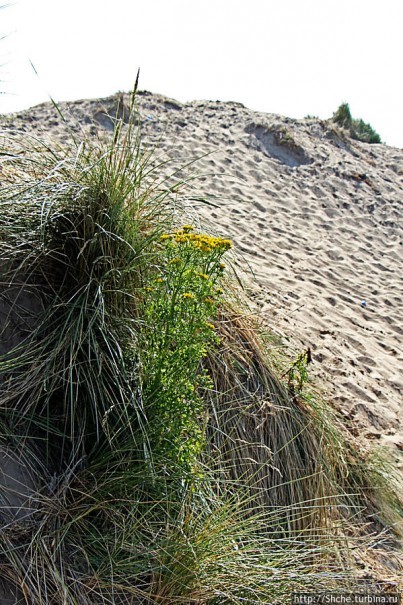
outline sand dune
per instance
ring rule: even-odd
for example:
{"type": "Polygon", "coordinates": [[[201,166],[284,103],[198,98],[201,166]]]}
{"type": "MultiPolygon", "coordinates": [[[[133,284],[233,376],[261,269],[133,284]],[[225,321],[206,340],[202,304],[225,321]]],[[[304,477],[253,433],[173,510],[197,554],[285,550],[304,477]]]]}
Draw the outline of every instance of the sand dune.
{"type": "MultiPolygon", "coordinates": [[[[401,201],[403,188],[403,150],[380,145],[370,145],[354,141],[337,129],[332,122],[313,119],[295,120],[276,115],[254,112],[237,103],[197,101],[185,104],[148,92],[141,92],[138,97],[138,107],[145,140],[158,146],[157,156],[171,158],[177,167],[196,161],[186,172],[200,175],[190,186],[189,204],[220,233],[233,238],[239,266],[249,267],[254,273],[248,284],[254,304],[272,330],[286,338],[292,350],[310,347],[313,354],[312,371],[325,394],[345,418],[346,425],[352,434],[398,449],[403,447],[400,423],[403,382],[402,369],[402,310],[403,306],[401,201]],[[210,204],[193,200],[202,194],[209,196],[210,204]]],[[[50,104],[44,104],[21,113],[2,117],[2,127],[35,133],[40,132],[62,141],[70,139],[68,128],[93,134],[112,131],[118,100],[123,100],[118,117],[127,118],[128,97],[119,95],[107,99],[79,101],[60,106],[66,117],[66,125],[50,104]]]]}
{"type": "MultiPolygon", "coordinates": [[[[237,103],[199,101],[183,104],[149,92],[139,92],[138,108],[145,144],[156,147],[155,161],[172,160],[160,169],[193,176],[186,191],[189,214],[217,233],[233,240],[235,265],[250,295],[252,312],[259,314],[270,329],[283,339],[290,356],[309,347],[312,352],[311,372],[317,386],[340,415],[353,438],[369,449],[373,444],[387,446],[402,470],[403,436],[400,423],[403,385],[402,318],[403,305],[401,200],[403,189],[403,151],[382,145],[369,145],[352,140],[331,122],[312,119],[298,120],[252,111],[237,103]]],[[[64,121],[51,104],[43,104],[23,112],[0,117],[0,128],[9,134],[14,130],[64,143],[71,140],[71,134],[97,136],[114,131],[113,115],[127,121],[129,97],[120,94],[107,99],[79,101],[60,105],[64,121]]],[[[18,299],[11,288],[0,302],[0,319],[3,325],[0,341],[0,353],[4,353],[20,342],[31,327],[38,304],[30,293],[18,299]],[[19,308],[17,326],[10,322],[19,308]]],[[[25,477],[21,461],[4,449],[0,453],[0,485],[14,492],[14,498],[6,504],[16,519],[22,509],[29,512],[29,499],[35,482],[32,477],[25,477]]],[[[389,551],[378,575],[391,572],[394,586],[400,564],[389,551]]],[[[17,601],[7,584],[0,584],[0,602],[5,604],[17,601]]],[[[365,576],[366,563],[361,553],[356,564],[365,576]]]]}

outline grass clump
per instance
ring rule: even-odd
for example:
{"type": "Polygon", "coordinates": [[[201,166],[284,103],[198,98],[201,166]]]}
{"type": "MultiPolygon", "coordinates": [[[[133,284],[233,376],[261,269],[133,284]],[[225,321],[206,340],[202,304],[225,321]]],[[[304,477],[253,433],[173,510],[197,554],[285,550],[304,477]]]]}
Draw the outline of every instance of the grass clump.
{"type": "Polygon", "coordinates": [[[62,159],[45,147],[35,149],[29,159],[19,150],[27,173],[25,182],[4,191],[1,209],[2,256],[6,267],[2,281],[38,293],[43,311],[39,312],[35,328],[3,363],[3,371],[9,373],[8,388],[3,392],[2,405],[15,425],[30,433],[29,424],[40,425],[47,446],[60,448],[60,460],[76,460],[80,448],[80,456],[90,454],[92,447],[102,438],[112,441],[122,425],[129,426],[141,424],[143,413],[136,391],[138,363],[124,354],[126,350],[138,337],[139,301],[135,294],[142,288],[145,263],[152,263],[152,242],[158,238],[160,231],[148,228],[156,214],[163,220],[164,212],[162,202],[170,191],[144,190],[144,176],[147,171],[148,156],[139,157],[137,152],[116,145],[112,148],[85,151],[82,146],[75,157],[62,159]],[[44,172],[38,179],[38,168],[44,172]]]}
{"type": "Polygon", "coordinates": [[[338,124],[343,128],[349,131],[350,135],[357,140],[368,143],[382,143],[381,139],[379,135],[372,127],[369,123],[365,123],[362,119],[354,119],[351,114],[350,108],[348,103],[342,103],[333,115],[333,121],[338,124]]]}
{"type": "Polygon", "coordinates": [[[0,574],[16,583],[29,604],[161,603],[166,604],[282,603],[293,590],[346,585],[351,579],[341,561],[343,519],[336,513],[338,503],[353,507],[346,495],[344,445],[331,434],[331,424],[313,404],[301,397],[304,360],[294,367],[289,389],[273,371],[255,326],[235,307],[226,273],[225,257],[232,241],[184,225],[177,195],[183,183],[164,174],[166,165],[141,146],[133,105],[127,127],[116,117],[113,137],[93,145],[89,140],[63,151],[34,140],[28,149],[25,138],[8,141],[9,180],[0,191],[0,243],[2,299],[8,320],[3,333],[10,335],[10,324],[20,328],[1,350],[1,444],[16,453],[23,448],[35,485],[27,508],[23,494],[13,494],[25,517],[8,516],[0,535],[0,574]]]}

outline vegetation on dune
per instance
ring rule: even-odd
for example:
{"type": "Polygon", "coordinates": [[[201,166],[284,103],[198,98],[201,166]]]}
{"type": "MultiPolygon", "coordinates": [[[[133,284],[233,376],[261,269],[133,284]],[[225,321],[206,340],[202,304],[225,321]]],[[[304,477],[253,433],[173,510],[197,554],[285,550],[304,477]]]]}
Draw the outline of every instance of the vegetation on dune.
{"type": "Polygon", "coordinates": [[[60,152],[40,142],[14,138],[3,143],[13,149],[3,173],[9,178],[0,191],[0,256],[1,284],[11,317],[21,316],[30,326],[0,358],[2,444],[14,452],[23,448],[37,485],[26,519],[10,517],[0,536],[0,573],[16,584],[30,604],[156,603],[173,604],[280,603],[294,590],[349,585],[353,580],[346,561],[343,525],[366,501],[361,492],[367,474],[352,480],[352,468],[357,468],[358,454],[348,447],[321,406],[303,393],[303,358],[286,386],[274,371],[257,329],[235,302],[224,259],[232,243],[225,237],[209,235],[184,222],[178,194],[185,183],[165,177],[154,153],[142,149],[134,117],[126,127],[116,118],[113,138],[98,144],[84,143],[60,152]],[[35,307],[23,307],[26,293],[39,301],[35,307]]]}
{"type": "Polygon", "coordinates": [[[350,108],[348,103],[342,103],[333,115],[332,120],[350,132],[350,134],[353,138],[366,143],[382,143],[381,139],[379,135],[372,127],[369,123],[365,123],[362,119],[354,119],[351,114],[350,108]]]}
{"type": "Polygon", "coordinates": [[[148,423],[148,438],[157,441],[151,450],[182,464],[184,469],[192,474],[204,444],[203,425],[204,407],[201,391],[210,388],[210,378],[200,367],[203,359],[216,340],[215,328],[212,322],[216,314],[222,291],[219,286],[224,267],[221,257],[232,244],[228,239],[196,233],[192,225],[186,225],[170,234],[162,234],[158,254],[159,262],[156,268],[155,275],[145,288],[144,311],[145,329],[141,330],[140,348],[144,351],[143,359],[144,373],[143,379],[145,400],[150,402],[151,417],[156,426],[152,428],[148,423]]]}

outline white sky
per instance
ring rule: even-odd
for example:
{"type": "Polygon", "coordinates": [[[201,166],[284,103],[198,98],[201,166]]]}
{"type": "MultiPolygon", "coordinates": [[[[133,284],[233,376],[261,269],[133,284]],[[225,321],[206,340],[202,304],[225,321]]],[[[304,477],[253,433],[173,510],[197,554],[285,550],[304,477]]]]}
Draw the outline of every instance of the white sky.
{"type": "Polygon", "coordinates": [[[141,70],[140,88],[158,92],[182,101],[204,99],[240,101],[250,108],[299,118],[309,114],[328,119],[343,101],[349,102],[353,116],[370,123],[388,144],[403,147],[403,0],[49,0],[14,0],[14,5],[0,10],[0,34],[9,34],[0,44],[0,90],[8,92],[0,96],[0,112],[15,111],[49,99],[49,94],[58,101],[104,96],[132,88],[138,66],[141,70]],[[34,64],[39,76],[35,77],[30,61],[34,64]]]}

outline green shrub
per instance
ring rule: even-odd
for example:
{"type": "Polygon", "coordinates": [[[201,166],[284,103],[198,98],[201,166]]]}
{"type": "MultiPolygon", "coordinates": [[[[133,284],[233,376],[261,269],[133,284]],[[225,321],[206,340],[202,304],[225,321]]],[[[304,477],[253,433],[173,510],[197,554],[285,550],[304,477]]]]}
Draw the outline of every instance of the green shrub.
{"type": "Polygon", "coordinates": [[[333,120],[340,125],[345,128],[350,129],[352,122],[352,117],[350,109],[348,103],[342,103],[334,114],[333,116],[333,120]]]}
{"type": "Polygon", "coordinates": [[[374,130],[370,124],[366,123],[361,119],[353,119],[351,113],[348,103],[342,103],[333,115],[333,121],[349,131],[352,138],[356,139],[363,142],[372,143],[382,143],[381,139],[378,133],[374,130]]]}
{"type": "Polygon", "coordinates": [[[372,127],[369,123],[366,123],[361,119],[357,120],[353,120],[353,137],[363,142],[372,143],[376,143],[378,144],[382,142],[380,136],[372,127]]]}

